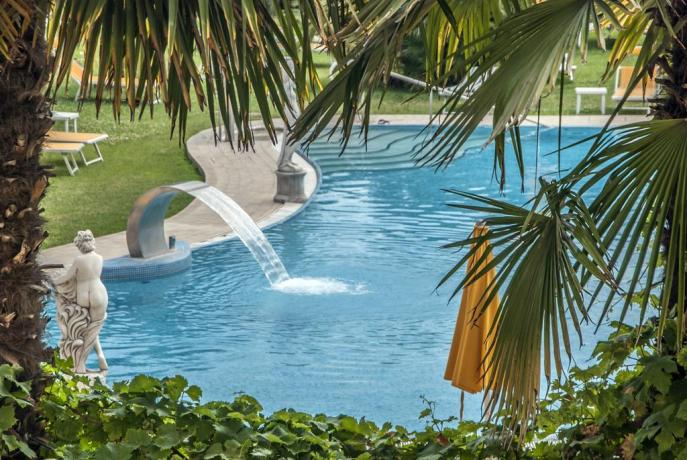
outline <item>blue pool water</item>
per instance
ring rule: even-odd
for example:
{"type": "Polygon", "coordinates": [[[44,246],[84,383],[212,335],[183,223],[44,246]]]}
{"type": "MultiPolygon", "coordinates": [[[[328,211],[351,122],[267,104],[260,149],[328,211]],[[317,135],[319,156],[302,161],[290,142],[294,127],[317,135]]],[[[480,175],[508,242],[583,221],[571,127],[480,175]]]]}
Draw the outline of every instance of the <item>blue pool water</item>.
{"type": "MultiPolygon", "coordinates": [[[[312,412],[340,413],[420,427],[417,417],[423,406],[420,395],[437,402],[439,416],[457,415],[460,393],[442,378],[459,302],[447,302],[451,286],[435,290],[437,282],[459,257],[440,246],[466,237],[479,217],[447,207],[446,202],[458,199],[441,191],[449,187],[499,197],[498,185],[492,180],[492,149],[482,152],[473,147],[444,171],[411,168],[410,155],[417,148],[419,127],[371,127],[369,154],[355,140],[340,159],[336,143],[318,142],[309,152],[321,164],[324,175],[320,191],[302,214],[265,232],[292,276],[333,278],[357,287],[356,293],[313,296],[287,294],[271,290],[254,259],[239,241],[233,240],[195,250],[192,270],[175,276],[148,282],[109,282],[111,304],[102,343],[110,365],[110,382],[143,373],[162,376],[180,373],[203,388],[205,399],[231,399],[236,392],[246,392],[257,397],[269,412],[285,407],[312,412]]],[[[523,129],[527,151],[525,193],[521,192],[512,154],[507,165],[509,181],[503,197],[520,204],[531,197],[534,180],[535,130],[523,129]]],[[[563,140],[566,144],[594,133],[594,128],[564,129],[563,140]]],[[[540,150],[545,153],[555,150],[557,129],[543,131],[540,150]]],[[[563,153],[563,169],[575,164],[586,151],[582,145],[563,153]]],[[[466,397],[465,417],[480,418],[480,396],[466,397]]],[[[585,344],[577,353],[578,362],[588,358],[594,339],[592,326],[586,327],[585,344]]],[[[539,174],[555,174],[556,156],[541,156],[539,174]]],[[[472,146],[481,144],[489,131],[481,129],[473,135],[472,146]]],[[[56,342],[56,331],[53,324],[51,341],[56,342]]]]}

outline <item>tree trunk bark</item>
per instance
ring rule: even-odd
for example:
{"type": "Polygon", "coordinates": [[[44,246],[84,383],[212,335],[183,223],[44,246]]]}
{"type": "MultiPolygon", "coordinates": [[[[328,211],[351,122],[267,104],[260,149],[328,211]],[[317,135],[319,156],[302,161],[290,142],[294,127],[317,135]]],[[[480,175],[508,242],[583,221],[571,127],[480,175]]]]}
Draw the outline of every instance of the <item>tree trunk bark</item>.
{"type": "MultiPolygon", "coordinates": [[[[40,154],[44,137],[52,125],[49,101],[44,97],[45,84],[49,75],[48,55],[45,40],[45,25],[49,3],[38,0],[31,5],[32,17],[21,38],[11,47],[10,58],[0,57],[0,364],[19,364],[23,369],[23,378],[32,380],[32,395],[35,401],[39,398],[44,386],[44,380],[40,378],[40,363],[50,359],[51,353],[42,340],[47,320],[43,311],[46,291],[43,285],[44,276],[36,261],[36,254],[46,236],[40,203],[48,184],[49,172],[40,163],[40,154]]],[[[35,407],[25,407],[17,411],[18,424],[13,428],[34,450],[43,431],[35,407]]]]}
{"type": "MultiPolygon", "coordinates": [[[[49,359],[51,355],[43,340],[47,319],[43,312],[46,291],[43,285],[44,276],[36,261],[36,254],[46,235],[40,205],[48,183],[49,172],[40,163],[40,153],[43,140],[52,123],[49,103],[44,95],[45,85],[49,72],[45,38],[45,25],[48,2],[32,1],[33,15],[23,34],[11,48],[10,58],[0,57],[0,364],[19,364],[23,369],[23,378],[34,379],[40,375],[40,363],[49,359]]],[[[30,407],[25,414],[18,414],[23,430],[30,430],[34,419],[30,407]]],[[[40,379],[35,379],[34,397],[41,393],[40,379]]]]}

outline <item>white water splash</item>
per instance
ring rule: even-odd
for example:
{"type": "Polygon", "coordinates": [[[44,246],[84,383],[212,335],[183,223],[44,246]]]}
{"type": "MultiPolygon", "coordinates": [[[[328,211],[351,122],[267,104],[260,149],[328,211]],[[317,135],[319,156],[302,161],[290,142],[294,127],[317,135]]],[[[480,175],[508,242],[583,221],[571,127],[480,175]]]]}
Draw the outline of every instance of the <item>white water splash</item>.
{"type": "Polygon", "coordinates": [[[336,279],[326,278],[297,277],[299,278],[290,278],[272,285],[272,289],[288,294],[307,295],[354,294],[361,294],[368,293],[364,285],[360,284],[352,285],[336,279]]]}
{"type": "Polygon", "coordinates": [[[285,268],[283,264],[264,234],[246,212],[232,199],[217,189],[201,182],[193,181],[175,185],[176,189],[185,191],[203,202],[225,220],[229,224],[252,254],[262,269],[274,290],[288,294],[309,295],[354,294],[362,294],[367,292],[363,284],[352,285],[339,280],[327,278],[313,278],[307,277],[291,278],[285,268]]]}

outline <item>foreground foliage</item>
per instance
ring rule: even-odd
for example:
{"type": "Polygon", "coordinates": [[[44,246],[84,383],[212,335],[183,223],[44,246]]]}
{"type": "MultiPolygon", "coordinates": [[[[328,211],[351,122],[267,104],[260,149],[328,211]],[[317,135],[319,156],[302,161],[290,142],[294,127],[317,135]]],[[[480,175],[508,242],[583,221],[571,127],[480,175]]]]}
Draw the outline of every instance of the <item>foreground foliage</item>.
{"type": "MultiPolygon", "coordinates": [[[[672,340],[679,350],[687,341],[687,332],[683,326],[687,307],[687,184],[685,146],[687,107],[687,2],[683,0],[551,0],[547,1],[495,0],[376,0],[358,9],[356,20],[339,31],[333,44],[348,51],[334,78],[301,113],[292,136],[312,141],[335,126],[344,132],[344,142],[361,125],[367,134],[375,89],[386,89],[390,71],[399,65],[399,50],[420,28],[425,30],[427,84],[445,85],[451,78],[460,81],[447,96],[436,130],[416,158],[419,164],[443,168],[461,156],[462,147],[481,123],[491,119],[494,179],[505,189],[507,157],[513,155],[522,186],[532,158],[539,158],[538,151],[525,152],[519,133],[522,121],[539,113],[542,99],[558,92],[560,114],[567,80],[563,70],[578,56],[584,62],[591,29],[600,49],[606,49],[607,30],[616,34],[605,71],[597,75],[602,84],[612,79],[623,63],[630,71],[624,94],[606,125],[595,138],[588,154],[568,172],[561,171],[562,129],[558,138],[558,178],[541,178],[535,198],[523,208],[478,194],[462,194],[470,202],[462,207],[485,214],[489,234],[456,242],[451,248],[469,247],[486,239],[495,242],[493,264],[484,270],[497,269],[489,294],[502,293],[489,338],[493,344],[486,356],[488,405],[492,413],[505,412],[512,428],[522,434],[538,415],[540,376],[564,378],[563,360],[571,357],[579,320],[607,321],[613,300],[624,296],[623,316],[630,312],[630,300],[640,297],[631,310],[646,319],[649,288],[658,292],[659,324],[655,338],[663,343],[666,323],[674,319],[679,326],[672,340]],[[649,106],[652,119],[608,130],[614,116],[633,98],[649,106]],[[660,88],[656,94],[648,88],[651,77],[660,88]],[[599,196],[590,187],[605,184],[599,196]],[[644,97],[631,96],[633,89],[644,93],[644,97]],[[598,300],[604,308],[590,310],[598,300]]],[[[481,275],[475,272],[461,276],[469,254],[457,262],[444,281],[460,278],[459,288],[481,275]]]]}
{"type": "MultiPolygon", "coordinates": [[[[540,106],[541,98],[553,92],[560,78],[560,107],[566,76],[560,71],[577,49],[586,57],[590,22],[601,48],[606,47],[603,32],[609,26],[619,32],[602,79],[608,80],[637,47],[632,76],[614,115],[637,88],[654,76],[662,91],[649,101],[654,120],[625,126],[615,133],[602,130],[585,160],[558,181],[543,182],[526,215],[506,203],[474,196],[473,210],[492,211],[487,224],[509,224],[485,238],[519,234],[511,249],[493,259],[502,268],[493,292],[504,285],[487,364],[495,370],[487,383],[490,407],[526,442],[526,428],[532,424],[535,435],[543,415],[539,406],[539,372],[563,374],[562,353],[572,356],[566,317],[589,319],[589,307],[602,291],[596,290],[587,304],[586,293],[595,282],[612,293],[598,318],[605,321],[614,297],[624,296],[623,316],[637,296],[641,323],[647,311],[647,288],[658,291],[659,320],[651,332],[658,343],[675,351],[661,356],[658,365],[640,360],[635,370],[640,376],[658,367],[670,382],[635,394],[650,409],[647,420],[635,407],[626,416],[643,427],[660,406],[672,424],[681,417],[662,406],[675,382],[682,382],[681,349],[687,341],[684,325],[687,308],[687,168],[685,147],[687,108],[687,2],[683,0],[403,0],[341,0],[285,2],[273,0],[156,1],[74,0],[9,0],[0,3],[0,101],[7,101],[0,109],[0,204],[0,321],[0,363],[24,365],[25,377],[38,376],[39,362],[45,359],[42,274],[35,257],[44,239],[40,204],[50,176],[38,162],[42,141],[51,124],[45,82],[54,82],[53,89],[68,78],[73,53],[85,41],[85,61],[80,96],[94,94],[97,108],[111,87],[115,119],[125,103],[134,117],[159,101],[179,132],[184,133],[194,92],[199,107],[207,107],[213,125],[233,117],[237,123],[236,143],[247,148],[251,143],[250,92],[274,141],[276,137],[272,116],[288,119],[296,105],[303,106],[320,87],[310,48],[315,32],[338,63],[338,73],[306,108],[295,125],[291,138],[313,140],[333,126],[342,128],[347,139],[362,119],[364,133],[369,125],[373,91],[386,83],[405,39],[423,25],[427,35],[426,83],[443,85],[454,79],[460,82],[443,105],[448,113],[417,160],[426,165],[445,166],[459,156],[462,146],[486,116],[491,115],[495,174],[500,186],[505,187],[505,156],[513,154],[523,181],[526,168],[519,133],[520,123],[540,106]],[[282,74],[294,81],[299,102],[292,104],[282,74]],[[607,181],[600,197],[590,199],[588,185],[607,181]],[[43,29],[49,17],[48,47],[43,29]],[[55,60],[46,59],[55,43],[55,60]],[[506,149],[507,133],[515,148],[506,149]],[[669,338],[670,324],[678,324],[669,338]]],[[[643,452],[655,442],[657,455],[685,434],[681,424],[665,433],[662,427],[645,435],[631,427],[619,429],[624,441],[643,452]]],[[[24,398],[19,432],[43,442],[41,432],[31,430],[31,401],[24,398]]],[[[618,369],[618,379],[603,387],[626,394],[636,390],[618,369]]],[[[80,448],[97,452],[109,437],[92,439],[85,433],[80,448]]],[[[163,427],[177,421],[176,413],[161,421],[163,427]]],[[[41,386],[35,381],[30,388],[39,400],[41,386]]],[[[122,398],[121,387],[111,395],[122,398]]],[[[566,410],[567,398],[557,410],[566,410]]]]}
{"type": "MultiPolygon", "coordinates": [[[[172,458],[235,459],[239,458],[354,459],[548,458],[652,458],[687,458],[687,350],[676,352],[669,339],[664,342],[660,354],[653,339],[658,321],[652,320],[637,329],[617,323],[618,329],[608,340],[599,342],[595,350],[595,363],[587,368],[572,367],[566,382],[555,382],[539,408],[537,416],[521,443],[519,434],[491,424],[468,421],[453,424],[454,420],[436,420],[431,401],[419,417],[427,422],[425,430],[413,431],[389,424],[379,426],[370,421],[344,416],[311,415],[288,409],[266,416],[259,403],[249,395],[239,395],[231,402],[201,402],[202,390],[179,376],[161,379],[140,375],[128,382],[114,384],[112,388],[96,384],[89,388],[84,380],[49,366],[44,369],[52,379],[39,402],[30,399],[30,384],[19,380],[19,369],[8,365],[0,366],[0,392],[3,396],[0,412],[0,456],[82,459],[172,458]],[[39,439],[22,438],[18,409],[36,404],[42,416],[46,435],[39,439]]],[[[676,334],[675,322],[669,322],[665,334],[668,339],[676,334]]]]}
{"type": "MultiPolygon", "coordinates": [[[[20,422],[13,416],[16,408],[32,403],[29,396],[29,383],[17,380],[18,369],[4,364],[0,369],[0,391],[6,396],[0,409],[2,436],[0,455],[25,455],[34,457],[120,459],[127,458],[213,458],[221,459],[254,458],[425,458],[453,457],[477,439],[475,423],[463,424],[457,429],[446,429],[441,436],[437,430],[439,422],[422,432],[412,432],[386,424],[380,427],[369,421],[346,416],[330,417],[323,415],[313,416],[291,410],[283,410],[266,417],[259,403],[248,395],[239,395],[231,402],[200,403],[201,389],[179,376],[161,379],[140,375],[128,382],[114,384],[112,388],[96,384],[89,388],[85,380],[47,368],[54,380],[47,388],[39,405],[48,437],[38,441],[20,438],[14,426],[20,422]],[[42,443],[33,453],[28,445],[42,443]]],[[[431,410],[427,410],[422,416],[431,417],[431,410]]]]}

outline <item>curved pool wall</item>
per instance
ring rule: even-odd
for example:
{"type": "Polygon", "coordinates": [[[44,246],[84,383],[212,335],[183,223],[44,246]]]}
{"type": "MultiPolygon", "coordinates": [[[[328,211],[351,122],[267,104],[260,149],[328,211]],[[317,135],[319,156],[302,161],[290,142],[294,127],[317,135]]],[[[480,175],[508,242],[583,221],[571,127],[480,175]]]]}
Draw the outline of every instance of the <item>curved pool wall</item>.
{"type": "Polygon", "coordinates": [[[173,251],[148,258],[136,258],[125,256],[115,258],[104,261],[101,278],[105,281],[128,281],[132,280],[147,281],[157,278],[173,275],[184,271],[188,269],[192,266],[192,253],[190,245],[187,242],[178,240],[173,251]]]}
{"type": "MultiPolygon", "coordinates": [[[[105,281],[148,281],[182,272],[190,268],[192,264],[192,246],[182,240],[176,240],[175,248],[153,256],[145,257],[123,256],[105,260],[103,266],[101,278],[105,281]]],[[[302,203],[290,203],[283,205],[275,215],[271,216],[269,224],[260,226],[261,230],[266,230],[287,220],[299,214],[312,200],[321,185],[322,175],[321,168],[312,160],[298,151],[299,156],[312,167],[315,174],[315,184],[306,201],[302,203]]],[[[157,217],[160,221],[153,230],[145,229],[144,233],[158,233],[158,246],[165,245],[164,215],[170,200],[174,195],[186,191],[178,187],[190,184],[184,183],[158,187],[147,192],[139,198],[157,199],[162,203],[158,206],[163,212],[157,217]]],[[[193,244],[194,248],[238,238],[235,231],[227,236],[207,242],[193,244]]],[[[127,245],[132,244],[130,239],[141,233],[140,224],[132,232],[131,215],[127,230],[127,245]]],[[[140,243],[134,242],[135,252],[141,254],[140,243]]],[[[141,205],[138,214],[145,211],[145,205],[141,205]]],[[[129,247],[131,253],[133,248],[129,247]]]]}
{"type": "MultiPolygon", "coordinates": [[[[416,418],[424,407],[420,395],[436,402],[439,418],[458,414],[460,393],[442,378],[457,313],[459,301],[448,302],[452,285],[435,290],[436,284],[457,259],[457,254],[440,246],[467,237],[479,215],[448,208],[445,203],[460,201],[460,197],[445,194],[441,189],[456,188],[522,203],[531,198],[534,181],[534,131],[523,127],[523,140],[526,150],[525,193],[520,193],[520,182],[512,153],[507,155],[507,186],[502,195],[492,177],[492,150],[471,149],[445,170],[401,168],[375,170],[373,165],[345,165],[322,162],[323,181],[319,192],[299,215],[265,232],[293,276],[315,276],[342,280],[359,287],[355,294],[316,296],[289,295],[271,289],[250,254],[237,239],[194,249],[194,263],[189,271],[148,282],[107,282],[111,301],[101,341],[110,365],[110,382],[145,373],[162,376],[180,373],[203,388],[205,399],[232,399],[238,391],[255,395],[269,412],[285,407],[311,412],[365,416],[377,422],[391,421],[418,428],[423,424],[416,418]]],[[[556,149],[557,130],[543,131],[539,175],[556,176],[556,155],[543,155],[556,149]]],[[[575,351],[576,364],[584,365],[597,337],[591,324],[584,327],[585,345],[575,351]]],[[[562,168],[570,168],[587,152],[583,145],[562,152],[562,168]]],[[[466,395],[465,418],[480,417],[481,395],[466,395]]],[[[598,129],[564,129],[564,144],[587,137],[598,129]]],[[[323,141],[315,144],[324,156],[338,154],[340,146],[323,141]]],[[[410,157],[417,145],[409,140],[395,144],[410,157]]],[[[394,134],[395,126],[372,127],[373,134],[394,134]]],[[[50,342],[55,344],[59,335],[52,321],[50,342]]],[[[477,141],[489,132],[480,128],[472,139],[477,141]]],[[[598,338],[610,331],[609,325],[602,325],[598,338]]],[[[318,162],[318,153],[310,149],[310,158],[318,162]]],[[[407,135],[405,126],[395,135],[407,135]]]]}
{"type": "MultiPolygon", "coordinates": [[[[301,155],[314,160],[326,173],[355,170],[376,171],[390,171],[417,167],[415,154],[420,153],[422,146],[436,128],[413,124],[383,124],[370,127],[367,142],[359,133],[350,139],[346,146],[345,154],[341,155],[340,134],[335,134],[329,138],[327,142],[319,142],[300,150],[301,155]]],[[[483,127],[477,130],[468,140],[461,149],[461,154],[482,150],[489,138],[491,131],[483,127]]]]}

